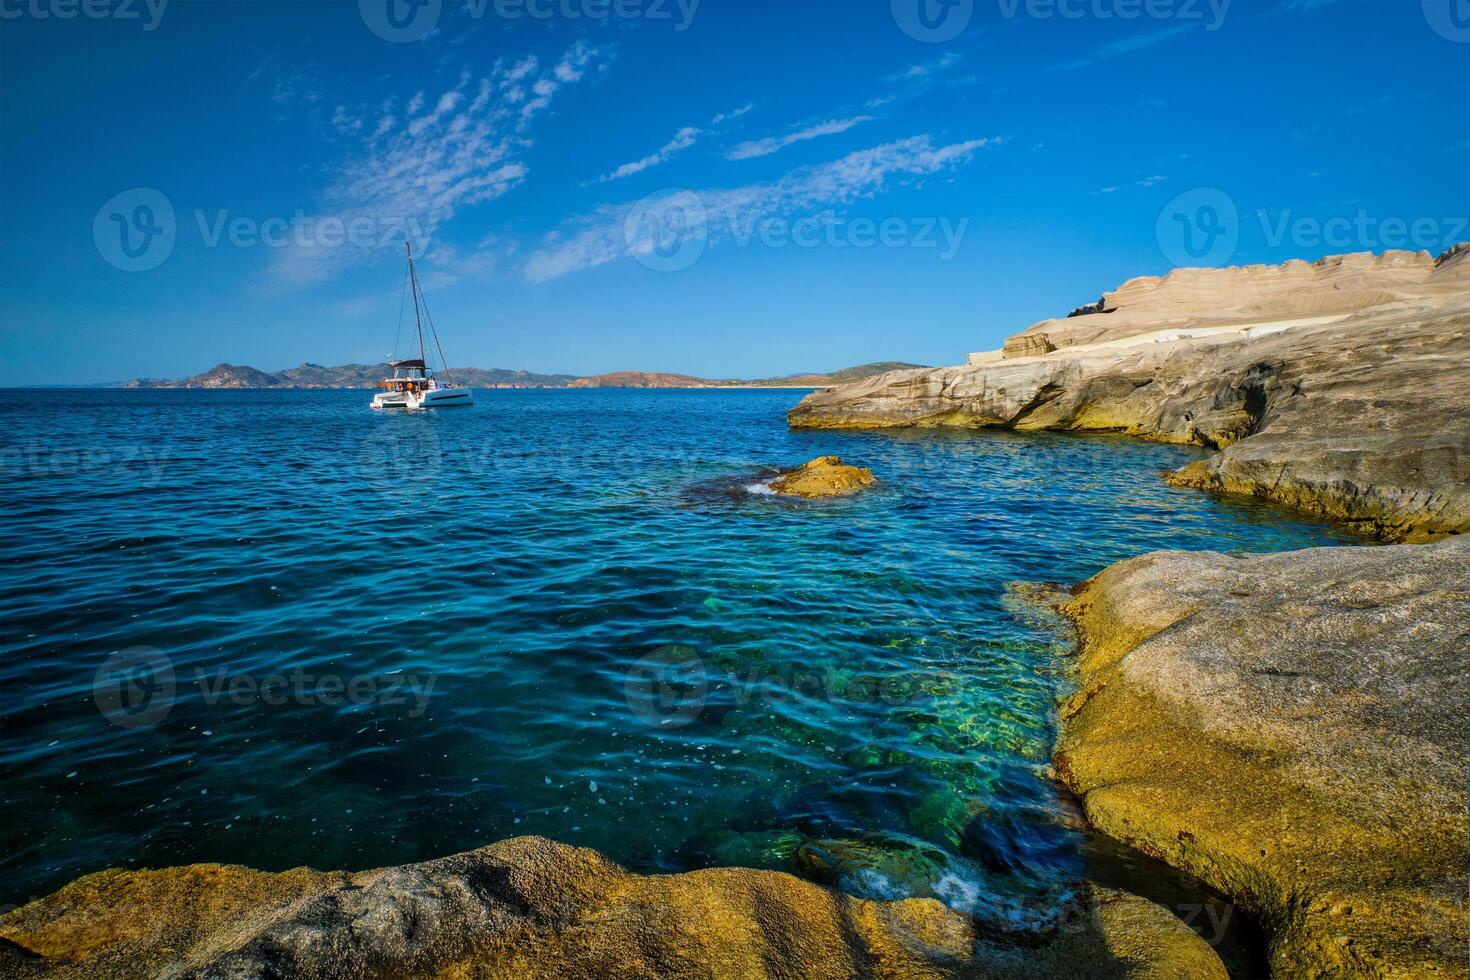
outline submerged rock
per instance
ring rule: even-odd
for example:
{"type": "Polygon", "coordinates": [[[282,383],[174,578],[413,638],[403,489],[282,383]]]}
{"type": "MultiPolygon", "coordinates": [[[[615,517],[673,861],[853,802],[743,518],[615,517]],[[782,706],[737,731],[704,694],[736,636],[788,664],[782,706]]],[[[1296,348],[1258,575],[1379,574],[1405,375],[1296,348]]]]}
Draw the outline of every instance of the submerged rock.
{"type": "Polygon", "coordinates": [[[717,869],[675,875],[637,876],[591,851],[528,837],[421,864],[350,874],[299,869],[274,875],[234,866],[200,865],[157,871],[109,870],[81,878],[60,891],[0,917],[0,975],[11,977],[311,977],[315,978],[484,977],[1004,977],[1197,977],[1224,980],[1225,971],[1209,946],[1163,908],[1135,896],[1099,889],[1086,893],[1074,922],[1036,949],[980,935],[969,920],[930,898],[887,902],[856,899],[777,872],[717,869]]]}
{"type": "Polygon", "coordinates": [[[1065,703],[1054,767],[1100,830],[1201,878],[1259,915],[1269,932],[1275,976],[1468,976],[1466,762],[1465,707],[1470,695],[1466,625],[1470,620],[1470,540],[1456,537],[1435,545],[1319,549],[1255,557],[1165,551],[1119,563],[1085,584],[1064,608],[1079,626],[1081,689],[1065,703]]]}
{"type": "Polygon", "coordinates": [[[768,485],[776,493],[806,498],[821,498],[848,495],[873,485],[877,482],[870,469],[845,465],[839,456],[825,456],[813,460],[794,470],[784,472],[768,485]]]}

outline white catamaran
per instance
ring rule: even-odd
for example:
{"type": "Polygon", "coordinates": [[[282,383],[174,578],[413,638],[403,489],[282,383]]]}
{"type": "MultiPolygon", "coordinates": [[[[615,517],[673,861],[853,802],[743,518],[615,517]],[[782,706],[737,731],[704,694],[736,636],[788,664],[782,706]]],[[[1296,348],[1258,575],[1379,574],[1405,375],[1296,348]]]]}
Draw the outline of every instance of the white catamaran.
{"type": "MultiPolygon", "coordinates": [[[[405,242],[408,264],[404,292],[412,291],[418,348],[418,358],[390,361],[388,366],[393,369],[393,375],[382,382],[385,391],[376,394],[371,403],[372,409],[406,409],[413,410],[435,407],[466,406],[473,404],[472,392],[468,389],[437,379],[429,363],[424,331],[426,320],[441,369],[447,371],[447,366],[414,266],[411,243],[405,242]]],[[[400,315],[400,333],[402,324],[402,309],[400,315]]]]}

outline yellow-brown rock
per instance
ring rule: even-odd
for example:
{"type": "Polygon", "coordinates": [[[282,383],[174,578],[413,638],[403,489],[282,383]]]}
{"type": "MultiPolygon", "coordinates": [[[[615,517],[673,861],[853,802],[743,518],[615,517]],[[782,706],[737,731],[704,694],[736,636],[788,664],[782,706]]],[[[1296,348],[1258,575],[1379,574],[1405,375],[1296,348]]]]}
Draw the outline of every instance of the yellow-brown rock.
{"type": "Polygon", "coordinates": [[[1080,627],[1080,690],[1065,703],[1054,766],[1098,829],[1207,881],[1253,912],[1269,931],[1272,974],[1283,977],[1469,977],[1465,707],[1470,689],[1465,627],[1470,621],[1470,539],[1420,546],[1331,548],[1249,557],[1167,551],[1121,562],[1088,582],[1064,608],[1080,627]]]}
{"type": "Polygon", "coordinates": [[[1114,977],[1227,979],[1222,964],[1207,944],[1164,909],[1136,896],[1089,888],[1066,923],[1039,945],[979,935],[970,921],[931,899],[884,902],[856,899],[778,872],[724,868],[667,876],[634,876],[592,851],[528,836],[426,863],[351,874],[297,870],[272,875],[239,867],[203,865],[157,871],[105,870],[0,917],[0,975],[11,977],[111,978],[144,977],[478,978],[707,977],[1114,977]]]}
{"type": "Polygon", "coordinates": [[[770,484],[771,489],[780,494],[808,498],[822,498],[848,495],[874,485],[876,480],[870,469],[845,465],[839,456],[827,456],[817,458],[794,470],[783,473],[770,484]]]}

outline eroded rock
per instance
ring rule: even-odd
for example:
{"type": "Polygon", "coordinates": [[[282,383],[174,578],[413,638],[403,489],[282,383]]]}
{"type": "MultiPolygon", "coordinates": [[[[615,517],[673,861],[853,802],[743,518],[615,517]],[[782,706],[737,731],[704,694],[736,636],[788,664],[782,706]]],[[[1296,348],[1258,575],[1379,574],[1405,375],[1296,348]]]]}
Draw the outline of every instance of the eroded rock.
{"type": "Polygon", "coordinates": [[[1046,321],[1008,340],[1003,357],[977,357],[967,366],[904,371],[808,395],[788,416],[800,428],[943,426],[1115,432],[1152,440],[1200,445],[1218,452],[1172,475],[1178,485],[1254,496],[1341,521],[1386,540],[1424,540],[1470,530],[1470,419],[1463,392],[1470,390],[1470,265],[1461,253],[1436,264],[1427,254],[1395,253],[1232,270],[1178,270],[1168,277],[1134,280],[1109,297],[1119,308],[1106,316],[1046,321]]]}
{"type": "Polygon", "coordinates": [[[1255,557],[1165,551],[1119,563],[1085,584],[1064,609],[1079,624],[1081,689],[1065,703],[1054,766],[1098,829],[1205,880],[1257,913],[1272,935],[1272,971],[1279,976],[1467,976],[1467,916],[1466,705],[1470,695],[1470,540],[1454,538],[1435,545],[1319,549],[1255,557]]]}
{"type": "Polygon", "coordinates": [[[298,870],[273,875],[238,867],[202,865],[159,871],[104,871],[0,917],[0,974],[12,977],[306,977],[310,978],[493,977],[1073,977],[1198,978],[1225,980],[1225,970],[1211,947],[1165,910],[1139,897],[1089,888],[1073,920],[1037,947],[979,934],[970,921],[930,898],[887,902],[856,899],[777,872],[719,869],[664,876],[633,876],[596,853],[537,838],[518,838],[437,861],[352,874],[298,870]]]}

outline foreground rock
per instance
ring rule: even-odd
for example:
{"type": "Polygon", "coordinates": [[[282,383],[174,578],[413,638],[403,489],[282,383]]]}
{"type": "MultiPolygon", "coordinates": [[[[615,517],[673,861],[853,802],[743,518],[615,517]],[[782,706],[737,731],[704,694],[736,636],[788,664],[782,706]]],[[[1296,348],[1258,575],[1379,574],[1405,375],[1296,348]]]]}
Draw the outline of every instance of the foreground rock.
{"type": "Polygon", "coordinates": [[[971,923],[932,899],[880,902],[853,899],[780,873],[725,868],[672,876],[632,876],[596,853],[537,838],[520,838],[428,863],[353,874],[298,870],[272,875],[239,867],[200,865],[161,871],[105,871],[0,918],[0,974],[13,977],[231,977],[398,978],[406,976],[473,977],[927,977],[968,976],[1226,978],[1219,960],[1206,944],[1165,910],[1137,897],[1099,890],[1089,894],[1071,922],[1038,947],[1012,945],[977,935],[971,923]]]}
{"type": "Polygon", "coordinates": [[[1359,530],[1389,540],[1422,540],[1470,530],[1470,414],[1463,405],[1470,382],[1470,253],[1462,250],[1435,261],[1424,253],[1344,256],[1309,264],[1217,270],[1177,270],[1166,278],[1141,278],[1102,298],[1103,312],[1041,323],[1007,341],[1005,350],[973,357],[967,366],[894,373],[810,395],[788,415],[792,426],[808,428],[951,426],[1114,432],[1155,440],[1201,445],[1219,452],[1171,476],[1180,485],[1255,496],[1354,524],[1359,530]]]}
{"type": "Polygon", "coordinates": [[[838,456],[827,456],[815,459],[794,470],[782,474],[770,483],[770,488],[780,494],[805,498],[822,498],[848,495],[874,485],[876,480],[870,469],[844,465],[838,456]]]}
{"type": "Polygon", "coordinates": [[[1270,933],[1272,971],[1279,976],[1470,976],[1467,908],[1466,707],[1470,692],[1470,540],[1452,539],[1436,545],[1324,549],[1251,557],[1165,552],[1121,562],[1084,585],[1065,608],[1080,629],[1080,691],[1064,704],[1055,768],[1100,830],[1210,882],[1259,915],[1270,933]]]}

